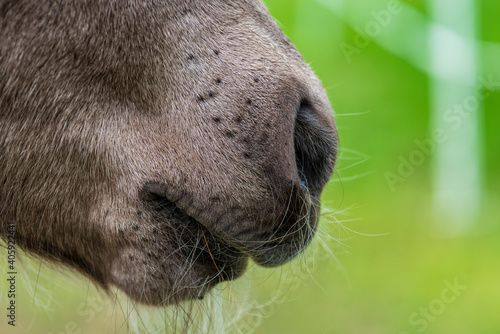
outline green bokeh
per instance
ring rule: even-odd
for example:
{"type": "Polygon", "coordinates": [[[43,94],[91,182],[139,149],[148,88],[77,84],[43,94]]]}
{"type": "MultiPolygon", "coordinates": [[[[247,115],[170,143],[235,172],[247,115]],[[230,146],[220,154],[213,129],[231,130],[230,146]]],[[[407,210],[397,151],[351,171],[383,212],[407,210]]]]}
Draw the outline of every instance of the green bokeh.
{"type": "MultiPolygon", "coordinates": [[[[473,223],[472,229],[458,236],[450,237],[440,231],[439,226],[454,223],[441,221],[433,215],[430,204],[432,195],[432,155],[392,192],[383,174],[398,169],[399,156],[407,157],[415,148],[414,141],[429,138],[431,111],[429,105],[430,76],[403,58],[388,52],[374,41],[348,61],[341,50],[341,43],[352,43],[357,33],[342,17],[334,14],[318,1],[266,0],[268,8],[325,85],[335,112],[340,135],[340,157],[337,174],[334,179],[347,181],[330,183],[322,200],[331,203],[331,209],[344,212],[338,219],[347,229],[341,235],[346,245],[335,249],[340,266],[334,258],[322,261],[312,275],[315,280],[304,279],[304,285],[290,295],[290,301],[278,307],[276,313],[264,322],[258,333],[379,334],[398,333],[500,333],[500,284],[500,233],[499,229],[500,169],[500,91],[493,92],[484,104],[484,124],[479,134],[485,145],[485,159],[482,174],[484,181],[481,215],[473,223]],[[439,310],[441,293],[455,279],[467,288],[452,303],[446,303],[444,311],[439,310]],[[426,317],[413,314],[432,306],[437,314],[426,320],[425,330],[422,320],[426,317]]],[[[494,0],[477,1],[480,42],[500,43],[499,2],[494,0]]],[[[346,1],[348,11],[369,12],[386,8],[388,1],[346,1]]],[[[499,82],[500,56],[497,52],[498,58],[482,59],[482,75],[494,74],[499,82]]],[[[425,15],[429,12],[424,1],[404,1],[425,15]]],[[[400,36],[402,44],[410,36],[400,36]]]]}

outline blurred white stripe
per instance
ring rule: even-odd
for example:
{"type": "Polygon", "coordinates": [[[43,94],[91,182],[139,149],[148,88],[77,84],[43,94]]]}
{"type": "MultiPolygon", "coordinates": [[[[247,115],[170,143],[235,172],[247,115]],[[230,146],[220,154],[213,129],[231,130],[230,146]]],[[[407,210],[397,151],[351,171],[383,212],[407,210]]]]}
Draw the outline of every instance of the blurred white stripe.
{"type": "MultiPolygon", "coordinates": [[[[380,34],[370,38],[375,43],[389,52],[401,58],[430,76],[450,80],[462,80],[456,77],[457,73],[438,68],[431,63],[428,56],[430,47],[428,43],[429,31],[439,32],[447,35],[447,42],[464,46],[470,44],[462,34],[448,25],[448,20],[435,22],[430,20],[418,10],[408,4],[401,2],[403,10],[398,14],[393,16],[389,25],[383,27],[380,34]]],[[[363,29],[368,22],[374,18],[365,15],[373,10],[377,11],[386,8],[389,2],[374,2],[369,8],[364,4],[348,10],[345,0],[315,0],[325,7],[347,25],[363,29]]],[[[476,41],[476,46],[480,49],[479,57],[483,54],[487,61],[484,62],[485,74],[495,74],[500,78],[500,44],[476,41]]],[[[448,14],[452,17],[456,14],[454,6],[448,14]]],[[[455,6],[459,5],[460,1],[455,1],[455,6]]],[[[356,2],[351,2],[351,6],[356,6],[356,2]]]]}
{"type": "Polygon", "coordinates": [[[478,98],[476,89],[479,67],[478,48],[475,41],[476,35],[476,11],[474,0],[428,0],[433,18],[441,26],[435,26],[429,30],[430,57],[433,73],[438,74],[431,79],[430,92],[430,102],[432,117],[431,129],[439,128],[444,130],[449,138],[438,145],[433,163],[434,208],[444,232],[454,235],[467,231],[480,215],[482,188],[482,127],[483,102],[478,98]]]}
{"type": "MultiPolygon", "coordinates": [[[[434,206],[447,233],[454,234],[466,231],[471,223],[480,215],[483,150],[482,103],[476,97],[476,81],[480,74],[480,65],[481,49],[485,49],[486,65],[491,66],[486,71],[486,76],[500,72],[500,44],[476,42],[476,15],[475,0],[428,0],[432,15],[432,20],[408,4],[401,2],[402,10],[398,13],[392,15],[388,24],[380,25],[379,32],[371,35],[370,40],[428,74],[430,78],[430,101],[431,117],[430,132],[437,128],[442,129],[448,138],[437,146],[433,162],[434,206]],[[466,110],[460,114],[455,111],[458,107],[466,110]],[[464,106],[475,101],[479,102],[466,107],[464,106]]],[[[375,2],[368,5],[364,3],[346,11],[341,0],[316,0],[357,31],[365,31],[370,21],[377,22],[372,14],[388,9],[389,2],[375,2]]],[[[495,86],[490,88],[499,89],[495,86]]]]}

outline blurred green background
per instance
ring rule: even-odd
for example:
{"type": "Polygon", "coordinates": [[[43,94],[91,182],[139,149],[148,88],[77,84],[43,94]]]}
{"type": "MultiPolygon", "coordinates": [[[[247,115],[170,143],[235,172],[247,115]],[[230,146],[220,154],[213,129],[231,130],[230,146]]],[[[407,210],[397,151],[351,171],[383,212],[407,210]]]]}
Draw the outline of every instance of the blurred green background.
{"type": "MultiPolygon", "coordinates": [[[[323,196],[324,213],[318,238],[305,255],[285,267],[271,270],[252,268],[247,284],[262,302],[274,297],[278,302],[255,309],[241,301],[246,314],[233,332],[245,333],[260,324],[255,333],[372,334],[412,334],[417,333],[500,334],[500,39],[500,2],[496,0],[430,0],[426,1],[338,0],[266,0],[269,10],[324,84],[335,112],[340,138],[340,156],[336,172],[323,196]]],[[[121,313],[121,305],[104,306],[86,282],[67,283],[67,277],[44,269],[39,273],[36,261],[25,274],[19,297],[19,333],[127,333],[128,327],[108,313],[121,313]]],[[[1,321],[0,333],[14,332],[1,321]]]]}
{"type": "Polygon", "coordinates": [[[333,258],[317,263],[311,280],[304,279],[304,285],[289,295],[290,301],[279,306],[275,314],[264,321],[259,333],[379,334],[434,333],[473,334],[500,333],[500,23],[500,2],[496,0],[468,1],[431,0],[427,1],[333,0],[266,0],[268,8],[323,82],[335,111],[340,137],[340,158],[336,174],[322,198],[338,218],[337,226],[326,217],[323,222],[344,245],[329,241],[338,261],[333,258]],[[447,138],[425,148],[436,129],[441,129],[447,138]],[[449,283],[460,285],[455,297],[447,299],[449,283]],[[477,89],[485,79],[495,83],[478,93],[477,89]]]}

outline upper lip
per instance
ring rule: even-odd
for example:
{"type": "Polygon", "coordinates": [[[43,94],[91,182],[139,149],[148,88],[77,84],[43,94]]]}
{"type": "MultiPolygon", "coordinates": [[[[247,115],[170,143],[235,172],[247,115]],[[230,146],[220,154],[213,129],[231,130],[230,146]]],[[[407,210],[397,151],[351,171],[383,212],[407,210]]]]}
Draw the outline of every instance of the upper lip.
{"type": "MultiPolygon", "coordinates": [[[[247,241],[237,240],[228,236],[222,231],[207,226],[181,208],[173,201],[168,198],[163,185],[155,183],[147,183],[144,188],[150,195],[154,197],[152,201],[161,201],[162,208],[167,209],[176,214],[181,215],[194,222],[204,231],[204,237],[213,239],[213,241],[226,247],[231,249],[235,252],[240,252],[242,256],[246,255],[252,257],[254,261],[263,266],[273,266],[280,265],[290,260],[308,245],[311,240],[309,233],[305,233],[302,229],[307,227],[299,225],[297,222],[293,222],[294,229],[290,231],[283,228],[283,231],[277,231],[269,233],[271,235],[262,236],[262,240],[247,241]]],[[[207,243],[208,249],[212,256],[212,251],[207,243]]]]}

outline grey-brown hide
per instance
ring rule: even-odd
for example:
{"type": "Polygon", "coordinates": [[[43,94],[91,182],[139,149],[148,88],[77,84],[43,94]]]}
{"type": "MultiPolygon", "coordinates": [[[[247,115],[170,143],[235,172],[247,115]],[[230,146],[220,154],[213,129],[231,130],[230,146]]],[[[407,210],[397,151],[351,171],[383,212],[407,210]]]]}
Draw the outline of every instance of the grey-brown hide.
{"type": "Polygon", "coordinates": [[[286,262],[306,247],[313,235],[317,224],[318,199],[333,170],[336,153],[336,132],[328,100],[320,83],[259,1],[187,0],[131,0],[115,1],[93,0],[0,0],[0,233],[5,239],[8,221],[16,223],[17,243],[31,253],[74,268],[87,275],[104,288],[114,284],[136,300],[151,304],[170,304],[201,296],[221,280],[234,279],[243,273],[249,257],[262,266],[275,266],[286,262]]]}

